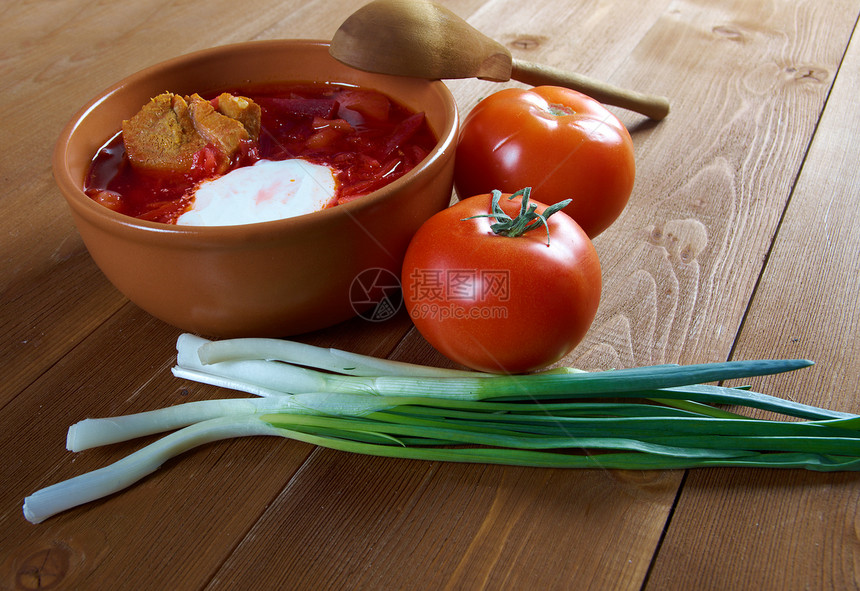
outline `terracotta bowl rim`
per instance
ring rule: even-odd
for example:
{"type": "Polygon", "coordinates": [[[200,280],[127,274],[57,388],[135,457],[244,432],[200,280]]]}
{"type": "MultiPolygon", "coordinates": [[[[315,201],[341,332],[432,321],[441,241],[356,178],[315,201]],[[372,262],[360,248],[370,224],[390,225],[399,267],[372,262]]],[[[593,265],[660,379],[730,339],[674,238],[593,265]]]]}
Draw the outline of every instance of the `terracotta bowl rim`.
{"type": "MultiPolygon", "coordinates": [[[[140,239],[158,237],[169,240],[192,239],[210,243],[215,242],[229,243],[267,237],[303,227],[325,226],[327,221],[342,216],[355,217],[364,210],[377,207],[420,176],[440,166],[441,157],[454,147],[459,123],[459,116],[455,100],[450,90],[442,81],[400,77],[391,78],[414,80],[416,84],[426,83],[442,100],[449,115],[444,128],[438,131],[438,142],[424,160],[406,174],[380,189],[347,203],[308,214],[279,220],[231,226],[180,226],[136,219],[113,211],[95,202],[84,193],[70,173],[68,143],[87,116],[115,93],[161,72],[224,54],[255,50],[268,46],[278,48],[293,46],[314,47],[329,47],[329,41],[313,39],[278,39],[274,40],[256,40],[219,45],[184,54],[153,64],[122,79],[108,87],[78,109],[65,126],[55,144],[52,156],[53,175],[66,201],[74,211],[92,223],[104,227],[112,227],[115,231],[137,234],[140,239]]],[[[371,74],[376,77],[385,75],[371,74]]]]}

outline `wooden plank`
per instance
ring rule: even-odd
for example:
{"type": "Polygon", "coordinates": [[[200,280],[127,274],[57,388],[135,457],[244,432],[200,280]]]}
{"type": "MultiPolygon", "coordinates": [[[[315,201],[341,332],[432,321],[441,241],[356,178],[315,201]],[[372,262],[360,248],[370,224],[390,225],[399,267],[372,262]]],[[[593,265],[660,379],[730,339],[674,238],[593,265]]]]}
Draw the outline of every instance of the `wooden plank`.
{"type": "MultiPolygon", "coordinates": [[[[856,155],[860,152],[860,120],[856,115],[856,97],[860,89],[860,41],[855,34],[844,60],[767,265],[735,350],[734,357],[810,357],[818,366],[793,375],[767,380],[767,387],[793,400],[859,413],[860,361],[856,346],[860,320],[857,303],[860,298],[860,222],[856,213],[860,198],[856,155]]],[[[823,474],[770,471],[761,472],[708,470],[690,474],[649,581],[648,589],[849,589],[858,587],[857,528],[860,479],[856,474],[823,474]]]]}
{"type": "Polygon", "coordinates": [[[636,474],[609,471],[595,474],[566,471],[432,463],[349,456],[341,452],[316,451],[237,549],[207,589],[240,589],[252,571],[260,586],[268,588],[302,588],[301,581],[312,581],[324,588],[449,589],[602,589],[611,580],[613,588],[639,588],[642,574],[630,561],[653,546],[652,532],[660,530],[677,482],[672,474],[659,472],[636,474]],[[637,522],[628,537],[614,538],[611,552],[606,551],[607,538],[616,536],[623,519],[637,522]]]}

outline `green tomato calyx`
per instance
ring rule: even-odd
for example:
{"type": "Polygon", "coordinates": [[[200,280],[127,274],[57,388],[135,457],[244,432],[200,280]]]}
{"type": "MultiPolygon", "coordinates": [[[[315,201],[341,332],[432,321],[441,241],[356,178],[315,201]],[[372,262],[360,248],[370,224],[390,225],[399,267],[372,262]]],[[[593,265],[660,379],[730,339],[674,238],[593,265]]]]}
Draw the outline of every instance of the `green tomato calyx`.
{"type": "Polygon", "coordinates": [[[567,206],[572,200],[568,199],[549,206],[541,213],[537,213],[537,205],[529,202],[531,188],[527,187],[510,195],[508,199],[512,200],[521,196],[521,208],[517,216],[512,218],[501,208],[500,203],[502,192],[498,190],[492,190],[490,213],[481,214],[462,219],[462,221],[478,218],[492,218],[496,220],[489,228],[497,235],[511,237],[518,237],[541,226],[545,228],[547,236],[546,243],[550,246],[550,233],[547,220],[550,216],[567,206]]]}

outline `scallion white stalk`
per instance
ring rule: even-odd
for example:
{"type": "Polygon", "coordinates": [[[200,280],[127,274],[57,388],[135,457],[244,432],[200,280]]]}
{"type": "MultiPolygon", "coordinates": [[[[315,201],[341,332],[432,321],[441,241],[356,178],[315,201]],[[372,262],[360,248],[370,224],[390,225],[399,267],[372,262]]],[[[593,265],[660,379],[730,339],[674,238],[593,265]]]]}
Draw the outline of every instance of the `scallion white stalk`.
{"type": "Polygon", "coordinates": [[[215,373],[197,370],[192,368],[180,366],[176,365],[171,370],[174,377],[227,389],[246,393],[261,397],[280,397],[289,393],[280,390],[268,388],[239,379],[227,372],[223,375],[219,375],[215,373]]]}
{"type": "Polygon", "coordinates": [[[215,418],[243,415],[282,413],[340,415],[358,417],[393,407],[392,400],[382,397],[324,393],[306,393],[265,398],[207,400],[190,402],[145,412],[106,418],[85,419],[71,426],[67,434],[67,449],[75,452],[181,428],[215,418]]]}
{"type": "Polygon", "coordinates": [[[164,437],[140,450],[108,466],[44,488],[25,498],[23,509],[25,518],[32,523],[38,523],[58,513],[85,503],[110,495],[127,487],[153,472],[167,460],[195,447],[218,440],[256,435],[281,435],[280,430],[254,416],[239,416],[231,415],[194,424],[164,437]]]}
{"type": "Polygon", "coordinates": [[[326,390],[326,374],[290,364],[256,359],[248,359],[232,360],[204,365],[199,359],[198,348],[209,341],[186,334],[177,339],[177,366],[174,370],[174,375],[208,377],[211,383],[225,383],[232,382],[237,389],[255,394],[259,391],[280,394],[304,392],[317,392],[326,390]]]}
{"type": "Polygon", "coordinates": [[[181,335],[178,344],[178,348],[196,349],[200,362],[205,365],[226,361],[245,360],[258,360],[279,361],[328,371],[341,374],[359,376],[374,376],[389,375],[419,377],[475,377],[491,375],[478,372],[434,367],[408,363],[362,355],[333,348],[324,348],[287,340],[267,338],[239,338],[216,341],[208,341],[192,335],[181,335]]]}

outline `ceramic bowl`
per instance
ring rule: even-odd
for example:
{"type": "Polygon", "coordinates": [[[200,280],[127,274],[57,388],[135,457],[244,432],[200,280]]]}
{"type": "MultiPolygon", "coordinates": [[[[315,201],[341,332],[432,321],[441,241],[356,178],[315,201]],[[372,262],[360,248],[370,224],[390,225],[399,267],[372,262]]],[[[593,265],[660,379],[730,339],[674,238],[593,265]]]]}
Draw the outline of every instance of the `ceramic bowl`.
{"type": "Polygon", "coordinates": [[[150,67],[115,84],[82,108],[65,127],[56,145],[53,157],[54,178],[67,202],[80,235],[96,264],[119,291],[146,312],[180,329],[211,337],[288,336],[323,328],[348,319],[370,305],[355,294],[375,276],[387,284],[396,279],[408,241],[426,219],[450,203],[459,116],[450,90],[441,82],[373,74],[353,69],[331,58],[326,42],[306,40],[272,40],[226,45],[190,54],[150,67]],[[240,226],[188,227],[142,221],[114,212],[88,198],[81,188],[94,153],[150,98],[166,90],[181,94],[201,93],[250,83],[337,82],[379,90],[414,111],[423,111],[439,142],[422,164],[384,188],[348,203],[295,218],[240,226]]]}

